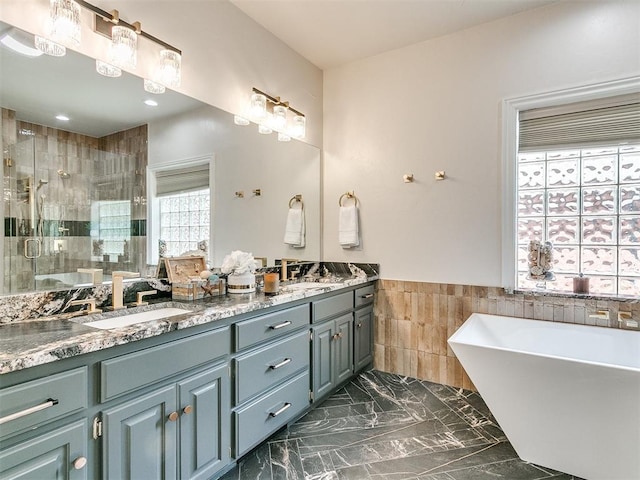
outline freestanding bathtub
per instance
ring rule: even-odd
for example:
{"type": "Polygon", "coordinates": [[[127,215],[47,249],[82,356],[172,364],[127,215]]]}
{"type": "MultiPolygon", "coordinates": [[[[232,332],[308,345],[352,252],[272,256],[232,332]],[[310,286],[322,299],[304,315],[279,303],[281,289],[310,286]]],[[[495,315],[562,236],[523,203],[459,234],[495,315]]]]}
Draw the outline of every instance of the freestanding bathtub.
{"type": "Polygon", "coordinates": [[[521,459],[590,480],[640,480],[640,332],[515,318],[475,313],[447,340],[521,459]]]}

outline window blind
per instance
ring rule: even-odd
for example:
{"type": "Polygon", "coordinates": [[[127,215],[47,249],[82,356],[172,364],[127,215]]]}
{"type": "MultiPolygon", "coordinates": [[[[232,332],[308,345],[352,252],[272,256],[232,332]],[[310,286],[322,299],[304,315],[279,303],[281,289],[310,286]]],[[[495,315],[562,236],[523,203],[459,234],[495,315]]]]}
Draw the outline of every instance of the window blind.
{"type": "Polygon", "coordinates": [[[209,164],[200,164],[181,168],[166,170],[160,170],[156,172],[156,196],[162,196],[203,189],[209,187],[209,164]]]}
{"type": "Polygon", "coordinates": [[[604,144],[612,145],[627,142],[640,142],[640,93],[570,104],[561,106],[536,109],[520,112],[519,121],[519,151],[533,151],[580,145],[581,146],[604,144]]]}

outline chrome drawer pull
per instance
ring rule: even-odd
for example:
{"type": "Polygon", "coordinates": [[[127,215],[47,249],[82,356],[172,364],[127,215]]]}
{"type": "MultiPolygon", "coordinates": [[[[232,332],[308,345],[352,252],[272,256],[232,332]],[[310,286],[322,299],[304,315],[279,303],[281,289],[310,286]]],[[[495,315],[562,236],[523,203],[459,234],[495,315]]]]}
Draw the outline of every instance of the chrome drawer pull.
{"type": "Polygon", "coordinates": [[[269,365],[269,368],[273,370],[275,370],[291,362],[292,359],[290,358],[285,358],[285,359],[277,364],[273,365],[269,365]]]}
{"type": "Polygon", "coordinates": [[[269,415],[271,417],[276,417],[285,411],[290,407],[291,407],[291,403],[286,402],[280,409],[279,409],[275,412],[270,412],[269,415]]]}
{"type": "Polygon", "coordinates": [[[371,298],[375,295],[373,293],[369,293],[369,294],[362,295],[361,298],[366,299],[371,298]]]}
{"type": "Polygon", "coordinates": [[[291,324],[293,322],[289,321],[286,321],[279,324],[270,326],[269,325],[269,329],[274,330],[276,330],[287,326],[291,324]]]}
{"type": "Polygon", "coordinates": [[[32,414],[37,412],[51,407],[58,404],[58,400],[49,398],[47,401],[39,405],[8,415],[4,417],[0,418],[0,425],[10,421],[32,414]]]}

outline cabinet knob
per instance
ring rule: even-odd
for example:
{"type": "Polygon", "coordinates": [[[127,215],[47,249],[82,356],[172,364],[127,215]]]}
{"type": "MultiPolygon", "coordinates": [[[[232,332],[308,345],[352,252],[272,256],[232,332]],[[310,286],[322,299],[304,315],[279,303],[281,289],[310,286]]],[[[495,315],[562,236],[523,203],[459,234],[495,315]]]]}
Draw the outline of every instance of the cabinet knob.
{"type": "Polygon", "coordinates": [[[188,405],[183,408],[183,412],[184,414],[188,414],[192,413],[193,409],[194,408],[190,405],[188,405]]]}
{"type": "Polygon", "coordinates": [[[334,340],[337,340],[343,337],[342,333],[336,333],[333,337],[334,340]]]}
{"type": "Polygon", "coordinates": [[[79,470],[85,467],[87,463],[87,459],[85,457],[81,456],[82,457],[79,457],[73,461],[73,465],[74,469],[79,470]]]}
{"type": "Polygon", "coordinates": [[[175,411],[170,414],[169,413],[168,420],[172,422],[173,422],[177,421],[179,416],[177,412],[175,411]]]}
{"type": "Polygon", "coordinates": [[[362,322],[360,322],[357,324],[357,328],[362,328],[362,324],[363,326],[362,322]]]}

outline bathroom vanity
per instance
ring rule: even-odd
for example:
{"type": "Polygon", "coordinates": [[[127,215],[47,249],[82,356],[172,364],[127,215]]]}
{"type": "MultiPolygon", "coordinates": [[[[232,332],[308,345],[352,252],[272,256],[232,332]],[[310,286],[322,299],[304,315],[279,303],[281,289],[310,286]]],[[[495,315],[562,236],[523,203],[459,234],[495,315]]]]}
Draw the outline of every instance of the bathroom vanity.
{"type": "MultiPolygon", "coordinates": [[[[0,360],[0,416],[0,478],[59,478],[61,471],[71,479],[124,478],[214,478],[233,466],[234,462],[282,427],[298,419],[318,402],[372,363],[374,276],[367,276],[335,284],[291,290],[271,298],[258,294],[213,299],[208,303],[189,304],[191,311],[169,318],[101,331],[75,322],[67,333],[56,332],[48,353],[23,347],[23,351],[8,352],[21,361],[0,360]]],[[[43,334],[34,323],[33,338],[43,334]]],[[[49,320],[67,323],[71,320],[49,320]]],[[[23,330],[22,341],[28,340],[23,330]]]]}

